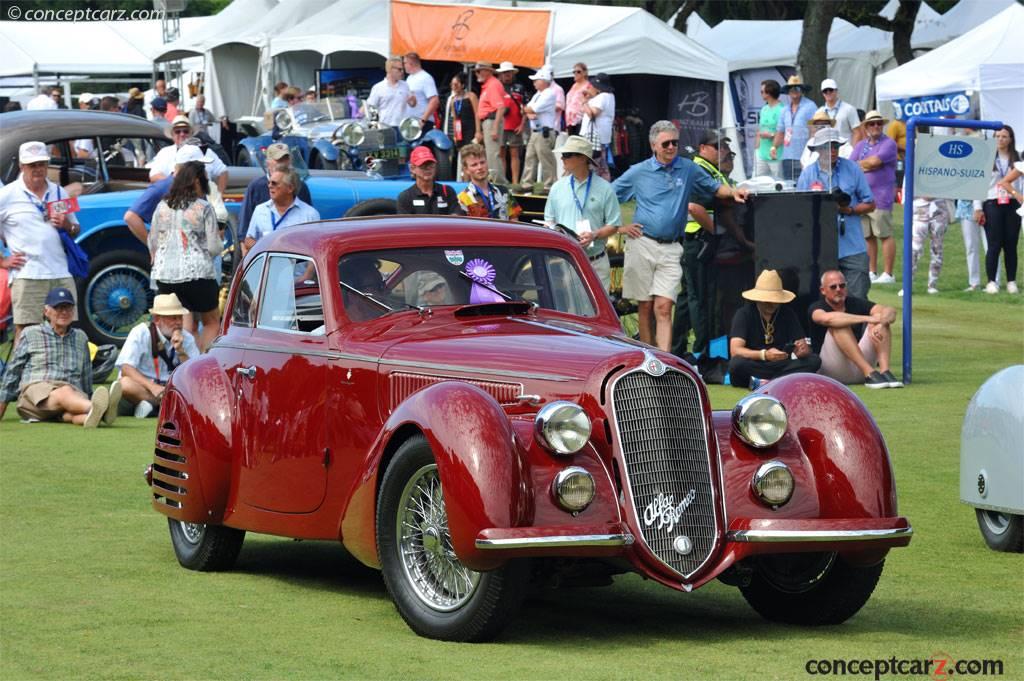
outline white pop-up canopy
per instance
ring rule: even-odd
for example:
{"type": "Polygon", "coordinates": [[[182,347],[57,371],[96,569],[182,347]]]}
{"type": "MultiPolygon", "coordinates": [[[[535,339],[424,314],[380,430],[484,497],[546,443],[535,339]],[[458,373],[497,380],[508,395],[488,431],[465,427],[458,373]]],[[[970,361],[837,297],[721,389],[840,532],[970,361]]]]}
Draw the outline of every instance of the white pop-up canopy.
{"type": "Polygon", "coordinates": [[[982,119],[1001,120],[1017,129],[1024,129],[1024,53],[1021,49],[1021,37],[1024,33],[1024,7],[1014,3],[995,16],[955,40],[889,72],[879,75],[876,80],[878,99],[888,101],[904,98],[943,94],[965,90],[978,92],[982,119]]]}

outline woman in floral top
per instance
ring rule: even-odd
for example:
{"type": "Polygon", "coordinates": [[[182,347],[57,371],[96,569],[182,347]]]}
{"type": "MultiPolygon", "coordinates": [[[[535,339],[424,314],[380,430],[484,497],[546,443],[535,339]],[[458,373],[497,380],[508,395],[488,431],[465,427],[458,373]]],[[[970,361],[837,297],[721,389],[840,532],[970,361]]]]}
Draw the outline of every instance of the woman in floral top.
{"type": "Polygon", "coordinates": [[[152,277],[156,282],[160,294],[176,294],[182,303],[192,314],[188,324],[190,331],[196,335],[197,315],[202,323],[202,333],[197,335],[201,349],[205,351],[217,335],[219,323],[219,286],[215,277],[214,259],[222,249],[215,212],[205,198],[209,187],[203,163],[194,161],[178,165],[171,188],[154,212],[149,237],[149,246],[153,263],[152,277]]]}

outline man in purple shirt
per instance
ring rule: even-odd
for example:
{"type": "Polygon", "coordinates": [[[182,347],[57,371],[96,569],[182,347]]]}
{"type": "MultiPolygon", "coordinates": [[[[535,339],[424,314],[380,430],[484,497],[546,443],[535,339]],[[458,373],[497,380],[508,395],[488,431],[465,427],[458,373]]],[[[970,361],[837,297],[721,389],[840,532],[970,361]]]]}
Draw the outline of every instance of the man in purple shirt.
{"type": "Polygon", "coordinates": [[[874,211],[863,216],[862,223],[864,236],[867,244],[869,263],[869,275],[871,282],[881,284],[893,284],[895,280],[892,273],[895,255],[895,243],[893,238],[892,215],[895,191],[895,179],[898,149],[895,141],[884,134],[884,125],[889,122],[877,111],[872,110],[866,115],[863,125],[867,135],[853,149],[850,160],[857,162],[864,173],[875,199],[876,207],[874,211]],[[877,275],[878,242],[881,243],[884,265],[884,273],[877,275]]]}

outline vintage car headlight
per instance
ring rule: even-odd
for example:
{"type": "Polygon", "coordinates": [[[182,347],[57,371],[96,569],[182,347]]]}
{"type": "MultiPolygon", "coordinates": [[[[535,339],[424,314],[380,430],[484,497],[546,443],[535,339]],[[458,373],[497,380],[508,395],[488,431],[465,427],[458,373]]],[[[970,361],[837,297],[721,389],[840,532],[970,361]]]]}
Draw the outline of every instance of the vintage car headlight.
{"type": "Polygon", "coordinates": [[[784,405],[775,398],[767,395],[753,394],[742,398],[735,406],[732,412],[733,425],[736,432],[743,441],[756,448],[770,447],[778,442],[787,430],[788,418],[784,405]]]}
{"type": "Polygon", "coordinates": [[[346,145],[354,147],[360,146],[365,140],[366,136],[364,128],[357,123],[353,122],[342,124],[335,134],[335,138],[340,140],[346,145]]]}
{"type": "Polygon", "coordinates": [[[581,467],[573,466],[560,470],[553,481],[552,490],[556,501],[560,507],[569,512],[577,513],[587,508],[594,498],[596,491],[596,484],[591,474],[581,467]]]}
{"type": "Polygon", "coordinates": [[[575,453],[585,446],[591,435],[591,421],[581,406],[567,401],[557,401],[546,405],[538,412],[535,421],[535,429],[536,435],[541,444],[554,453],[567,455],[575,453]]]}
{"type": "Polygon", "coordinates": [[[408,117],[401,121],[399,125],[399,131],[405,141],[411,141],[417,139],[420,135],[422,131],[422,123],[418,118],[412,117],[408,117]]]}
{"type": "Polygon", "coordinates": [[[788,502],[793,493],[794,483],[792,473],[785,464],[776,460],[763,463],[757,470],[752,478],[751,487],[757,497],[764,503],[771,506],[780,506],[788,502]]]}
{"type": "Polygon", "coordinates": [[[287,132],[291,129],[293,120],[290,112],[286,109],[278,110],[274,115],[274,123],[279,130],[283,133],[287,132]]]}

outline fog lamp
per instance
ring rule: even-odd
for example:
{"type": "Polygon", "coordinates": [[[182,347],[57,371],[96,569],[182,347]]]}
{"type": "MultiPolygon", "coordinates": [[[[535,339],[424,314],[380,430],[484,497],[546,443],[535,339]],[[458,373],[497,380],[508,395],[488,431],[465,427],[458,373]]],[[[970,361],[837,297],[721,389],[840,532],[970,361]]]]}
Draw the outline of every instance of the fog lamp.
{"type": "Polygon", "coordinates": [[[567,511],[575,513],[583,510],[589,506],[595,496],[596,486],[593,478],[584,468],[573,466],[561,470],[556,476],[553,482],[553,493],[556,501],[560,507],[567,511]]]}
{"type": "Polygon", "coordinates": [[[757,448],[769,447],[777,443],[784,435],[788,425],[788,417],[784,406],[776,398],[761,394],[752,394],[741,399],[735,406],[732,412],[733,427],[738,436],[746,443],[757,448]]]}
{"type": "Polygon", "coordinates": [[[274,124],[282,134],[288,132],[292,126],[292,117],[290,113],[287,109],[278,110],[274,115],[274,124]]]}
{"type": "Polygon", "coordinates": [[[777,460],[773,460],[761,465],[755,473],[751,483],[752,489],[757,497],[764,503],[770,506],[780,506],[788,502],[792,495],[794,487],[794,480],[791,472],[785,464],[777,460]]]}
{"type": "Polygon", "coordinates": [[[408,117],[401,121],[399,125],[399,131],[405,141],[411,141],[416,139],[419,137],[422,130],[422,123],[418,118],[412,117],[408,117]]]}
{"type": "Polygon", "coordinates": [[[545,405],[538,413],[535,420],[535,433],[540,443],[555,454],[567,455],[575,453],[585,446],[591,435],[591,422],[582,407],[572,402],[564,401],[557,401],[545,405]]]}

